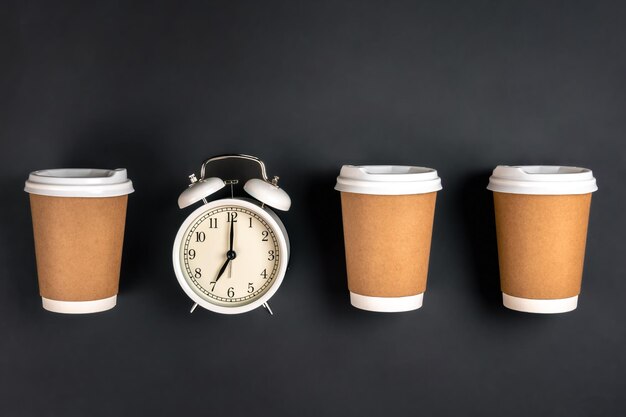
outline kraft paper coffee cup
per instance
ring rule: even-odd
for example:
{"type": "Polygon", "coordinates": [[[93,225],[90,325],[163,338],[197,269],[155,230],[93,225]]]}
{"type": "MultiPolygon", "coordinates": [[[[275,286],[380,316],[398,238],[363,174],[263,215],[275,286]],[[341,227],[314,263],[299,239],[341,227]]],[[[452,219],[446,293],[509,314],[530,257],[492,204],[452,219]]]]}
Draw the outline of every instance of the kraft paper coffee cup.
{"type": "Polygon", "coordinates": [[[335,189],[341,192],[342,213],[348,282],[351,304],[359,309],[381,312],[395,312],[415,310],[421,307],[426,286],[436,198],[437,191],[442,190],[441,181],[434,169],[410,166],[362,166],[344,165],[341,170],[335,189]]]}
{"type": "Polygon", "coordinates": [[[533,313],[562,313],[576,309],[581,287],[586,240],[591,198],[591,193],[598,189],[591,170],[583,168],[559,166],[498,166],[493,172],[487,188],[493,191],[494,199],[501,285],[504,306],[514,310],[533,313]]]}
{"type": "Polygon", "coordinates": [[[32,172],[26,182],[25,190],[30,196],[39,287],[44,309],[55,312],[77,314],[104,311],[115,307],[117,298],[128,194],[134,191],[125,169],[108,170],[96,169],[52,169],[32,172]]]}

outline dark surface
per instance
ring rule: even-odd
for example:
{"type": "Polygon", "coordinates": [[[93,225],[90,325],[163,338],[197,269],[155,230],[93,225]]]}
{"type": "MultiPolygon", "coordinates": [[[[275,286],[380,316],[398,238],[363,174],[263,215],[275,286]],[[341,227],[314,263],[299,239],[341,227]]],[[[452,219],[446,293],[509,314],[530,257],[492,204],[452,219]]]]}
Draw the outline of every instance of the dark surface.
{"type": "Polygon", "coordinates": [[[624,232],[626,147],[626,7],[618,2],[442,2],[147,2],[26,2],[0,5],[0,185],[2,190],[0,250],[0,416],[214,415],[318,416],[329,415],[617,416],[626,414],[626,326],[624,232]],[[292,210],[282,217],[292,237],[292,263],[283,286],[272,300],[274,318],[259,310],[233,318],[202,311],[189,315],[190,302],[179,287],[171,269],[170,250],[176,230],[191,210],[179,211],[175,201],[205,157],[226,152],[243,152],[261,156],[294,200],[292,210]],[[573,164],[592,168],[601,188],[593,198],[583,290],[578,311],[548,317],[516,313],[501,307],[491,195],[484,187],[495,164],[573,164]],[[137,190],[130,198],[119,305],[110,312],[87,316],[64,316],[43,311],[38,295],[28,199],[22,188],[29,171],[45,167],[127,167],[137,190]],[[438,197],[428,290],[421,311],[393,315],[367,313],[351,308],[347,297],[339,197],[332,187],[343,163],[414,164],[438,168],[445,187],[438,197]]]}

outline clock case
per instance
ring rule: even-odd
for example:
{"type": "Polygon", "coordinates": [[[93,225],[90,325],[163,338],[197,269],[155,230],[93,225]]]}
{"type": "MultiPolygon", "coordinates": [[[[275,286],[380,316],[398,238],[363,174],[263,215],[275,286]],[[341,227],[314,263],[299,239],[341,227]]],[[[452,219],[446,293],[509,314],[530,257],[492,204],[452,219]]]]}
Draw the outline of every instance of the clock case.
{"type": "Polygon", "coordinates": [[[260,159],[254,156],[241,154],[229,154],[212,157],[202,163],[199,181],[194,174],[189,176],[191,183],[187,189],[180,194],[178,204],[181,209],[188,207],[201,200],[204,204],[192,212],[185,220],[179,229],[174,242],[172,257],[175,274],[180,285],[188,297],[192,299],[195,303],[191,310],[192,313],[198,305],[210,311],[225,314],[237,314],[250,311],[263,305],[272,314],[267,302],[276,292],[282,283],[287,269],[290,255],[290,244],[288,235],[283,223],[271,208],[283,211],[288,211],[291,205],[291,201],[287,193],[278,186],[278,176],[270,180],[267,175],[265,165],[260,159]],[[204,213],[220,206],[239,206],[255,212],[279,235],[277,239],[282,256],[274,282],[266,292],[253,301],[244,305],[229,307],[211,303],[197,294],[187,281],[181,265],[181,247],[186,231],[194,221],[204,213]],[[240,159],[252,161],[259,165],[261,172],[261,178],[253,178],[247,181],[243,188],[254,199],[242,197],[234,197],[231,190],[231,197],[207,202],[207,197],[227,186],[237,184],[238,180],[225,180],[215,177],[205,178],[206,167],[209,163],[226,159],[240,159]]]}

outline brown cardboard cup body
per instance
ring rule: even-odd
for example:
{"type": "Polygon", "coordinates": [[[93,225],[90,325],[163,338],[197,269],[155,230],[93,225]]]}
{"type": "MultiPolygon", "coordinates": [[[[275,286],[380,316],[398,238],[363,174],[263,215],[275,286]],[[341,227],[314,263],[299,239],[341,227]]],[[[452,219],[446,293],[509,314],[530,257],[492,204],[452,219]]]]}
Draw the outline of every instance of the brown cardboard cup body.
{"type": "Polygon", "coordinates": [[[41,296],[45,300],[80,302],[108,299],[117,296],[118,290],[127,202],[128,195],[102,198],[58,197],[30,194],[39,287],[41,296]]]}
{"type": "Polygon", "coordinates": [[[553,300],[575,297],[580,293],[587,231],[591,199],[591,193],[578,195],[531,195],[494,192],[494,199],[501,284],[502,292],[506,295],[524,299],[553,300]]]}
{"type": "Polygon", "coordinates": [[[426,289],[427,278],[436,196],[436,192],[406,195],[372,195],[342,192],[341,198],[348,281],[348,286],[351,293],[371,297],[405,297],[423,294],[426,289]]]}

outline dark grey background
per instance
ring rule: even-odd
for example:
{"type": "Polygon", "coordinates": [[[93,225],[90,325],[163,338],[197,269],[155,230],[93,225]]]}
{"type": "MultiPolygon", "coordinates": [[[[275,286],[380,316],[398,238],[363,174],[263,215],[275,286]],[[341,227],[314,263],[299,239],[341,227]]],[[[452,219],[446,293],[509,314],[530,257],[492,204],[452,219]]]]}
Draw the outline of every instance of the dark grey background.
{"type": "Polygon", "coordinates": [[[501,2],[497,1],[369,2],[230,1],[212,2],[8,2],[0,5],[0,184],[2,189],[0,252],[0,415],[5,416],[203,415],[226,416],[336,415],[613,416],[626,413],[626,362],[624,221],[626,155],[626,7],[621,2],[501,2]],[[259,310],[233,318],[189,309],[191,303],[176,283],[169,256],[175,232],[189,212],[177,209],[176,199],[204,157],[225,152],[243,152],[261,156],[292,197],[293,209],[282,217],[293,239],[292,263],[284,284],[273,300],[274,318],[259,310]],[[593,198],[583,289],[579,309],[569,314],[546,316],[508,312],[500,303],[491,195],[485,188],[491,169],[498,164],[567,164],[593,168],[600,188],[593,198]],[[127,167],[137,190],[130,199],[119,303],[113,311],[87,316],[64,316],[43,311],[38,297],[29,206],[22,184],[31,169],[78,167],[127,167]],[[438,198],[428,289],[421,311],[390,315],[361,312],[349,306],[345,279],[339,197],[332,187],[343,163],[415,164],[437,168],[445,185],[438,198]]]}

